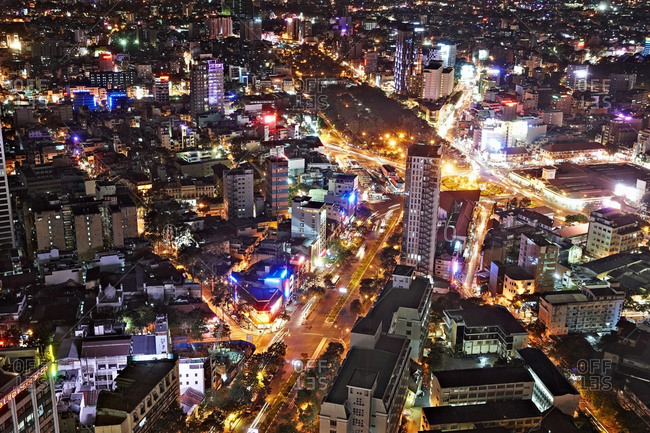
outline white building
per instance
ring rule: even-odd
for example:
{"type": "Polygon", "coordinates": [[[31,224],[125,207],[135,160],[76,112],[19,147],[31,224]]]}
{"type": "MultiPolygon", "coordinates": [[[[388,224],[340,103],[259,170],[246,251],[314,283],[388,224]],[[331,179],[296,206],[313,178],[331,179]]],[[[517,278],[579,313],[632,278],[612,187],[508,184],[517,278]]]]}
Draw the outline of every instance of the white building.
{"type": "Polygon", "coordinates": [[[321,253],[326,247],[326,241],[327,209],[325,203],[313,201],[307,196],[296,196],[292,201],[291,238],[301,238],[318,241],[317,250],[321,253]]]}
{"type": "Polygon", "coordinates": [[[450,67],[445,67],[439,62],[432,62],[423,70],[422,77],[422,99],[429,101],[435,101],[450,95],[453,91],[454,79],[454,69],[450,67]]]}
{"type": "Polygon", "coordinates": [[[590,288],[584,287],[580,290],[576,290],[544,293],[540,299],[539,318],[545,325],[549,333],[553,335],[562,335],[572,333],[585,333],[608,332],[614,330],[621,314],[625,297],[624,291],[618,291],[612,288],[590,288]]]}
{"type": "Polygon", "coordinates": [[[179,361],[179,374],[180,394],[183,395],[187,389],[191,388],[203,394],[205,393],[205,360],[202,358],[181,358],[179,361]]]}

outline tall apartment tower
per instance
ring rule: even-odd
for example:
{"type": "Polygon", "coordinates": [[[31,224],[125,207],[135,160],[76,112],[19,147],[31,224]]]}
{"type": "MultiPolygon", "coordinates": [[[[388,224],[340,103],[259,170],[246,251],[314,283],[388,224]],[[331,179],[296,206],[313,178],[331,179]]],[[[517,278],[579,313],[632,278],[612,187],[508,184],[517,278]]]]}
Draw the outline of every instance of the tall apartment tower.
{"type": "Polygon", "coordinates": [[[11,201],[7,176],[6,163],[4,151],[4,145],[2,131],[0,127],[0,246],[7,247],[15,247],[12,210],[11,201]]]}
{"type": "Polygon", "coordinates": [[[422,73],[422,56],[421,33],[416,30],[412,25],[402,24],[397,31],[394,70],[394,75],[395,91],[402,94],[412,93],[414,89],[413,81],[422,73]]]}
{"type": "Polygon", "coordinates": [[[224,68],[223,64],[214,59],[198,60],[192,68],[190,76],[190,100],[192,116],[196,118],[199,114],[208,113],[224,112],[224,68]]]}
{"type": "Polygon", "coordinates": [[[170,83],[169,76],[161,76],[157,77],[154,77],[154,102],[164,104],[168,104],[170,95],[170,83]]]}
{"type": "Polygon", "coordinates": [[[422,144],[414,144],[407,150],[404,216],[402,240],[401,264],[415,267],[416,272],[433,277],[435,269],[435,251],[441,176],[441,149],[438,145],[422,144]]]}
{"type": "Polygon", "coordinates": [[[429,101],[436,101],[442,96],[441,91],[442,73],[444,68],[441,62],[432,62],[423,70],[422,99],[429,101]]]}
{"type": "Polygon", "coordinates": [[[254,169],[246,164],[241,166],[224,172],[223,177],[223,191],[225,211],[228,220],[240,218],[251,218],[255,217],[254,195],[254,169]]]}
{"type": "Polygon", "coordinates": [[[270,157],[266,159],[265,170],[265,181],[266,185],[265,192],[265,201],[270,205],[270,217],[277,217],[288,214],[289,205],[288,178],[288,159],[279,157],[270,157]]]}

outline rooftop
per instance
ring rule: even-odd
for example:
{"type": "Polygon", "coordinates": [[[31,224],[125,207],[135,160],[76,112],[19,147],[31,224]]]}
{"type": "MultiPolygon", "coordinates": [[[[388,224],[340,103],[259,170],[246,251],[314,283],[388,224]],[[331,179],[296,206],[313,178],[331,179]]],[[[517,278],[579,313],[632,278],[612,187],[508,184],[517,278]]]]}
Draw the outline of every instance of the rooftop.
{"type": "Polygon", "coordinates": [[[108,416],[99,413],[102,410],[108,410],[124,412],[128,414],[134,410],[138,405],[167,374],[176,368],[177,363],[177,359],[165,359],[163,360],[130,363],[125,369],[120,372],[115,381],[117,387],[116,391],[101,391],[98,398],[97,408],[98,414],[96,421],[96,426],[109,425],[113,425],[115,422],[114,416],[108,416]]]}
{"type": "Polygon", "coordinates": [[[499,326],[505,332],[509,334],[527,333],[524,327],[512,315],[505,307],[498,305],[485,305],[455,310],[445,310],[445,314],[456,317],[460,317],[468,327],[478,327],[499,326]]]}
{"type": "Polygon", "coordinates": [[[484,422],[489,421],[530,418],[537,417],[541,417],[541,413],[536,406],[531,400],[513,400],[504,405],[504,402],[496,402],[476,405],[456,406],[424,407],[421,412],[430,425],[439,425],[459,423],[484,422]]]}
{"type": "Polygon", "coordinates": [[[534,348],[524,348],[517,351],[519,355],[550,392],[555,396],[569,395],[580,395],[577,391],[560,371],[540,349],[534,348]]]}
{"type": "Polygon", "coordinates": [[[421,143],[411,145],[408,149],[407,156],[410,157],[418,157],[441,158],[441,150],[440,146],[421,143]]]}
{"type": "Polygon", "coordinates": [[[442,388],[460,387],[506,383],[529,382],[535,381],[526,368],[520,367],[506,367],[500,368],[480,368],[453,370],[444,370],[431,373],[436,377],[442,388]]]}

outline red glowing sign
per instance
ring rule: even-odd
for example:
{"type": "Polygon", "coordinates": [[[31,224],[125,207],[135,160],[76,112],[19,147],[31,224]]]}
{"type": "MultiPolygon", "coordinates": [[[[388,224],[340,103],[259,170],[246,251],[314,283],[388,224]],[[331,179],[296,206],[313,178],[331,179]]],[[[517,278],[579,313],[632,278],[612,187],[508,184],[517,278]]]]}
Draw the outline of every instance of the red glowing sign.
{"type": "Polygon", "coordinates": [[[11,391],[0,399],[0,408],[1,408],[12,400],[15,399],[18,394],[26,389],[43,375],[45,374],[48,369],[48,365],[43,365],[45,366],[40,367],[37,371],[33,373],[11,391]]]}
{"type": "Polygon", "coordinates": [[[112,60],[112,54],[108,53],[110,54],[103,54],[102,57],[103,60],[112,60]]]}
{"type": "Polygon", "coordinates": [[[165,75],[159,77],[161,81],[167,81],[169,80],[169,76],[165,75]]]}

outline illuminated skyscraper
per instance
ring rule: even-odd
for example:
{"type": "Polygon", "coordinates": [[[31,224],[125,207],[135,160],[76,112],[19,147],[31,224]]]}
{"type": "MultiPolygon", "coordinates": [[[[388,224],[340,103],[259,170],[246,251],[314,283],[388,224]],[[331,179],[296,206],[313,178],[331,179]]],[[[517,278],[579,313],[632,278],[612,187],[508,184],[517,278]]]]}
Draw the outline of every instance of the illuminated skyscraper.
{"type": "Polygon", "coordinates": [[[643,56],[649,56],[650,54],[650,37],[646,37],[645,40],[644,45],[643,56]]]}
{"type": "Polygon", "coordinates": [[[457,47],[455,43],[447,42],[439,42],[436,47],[435,59],[443,62],[443,66],[446,68],[455,66],[457,47]]]}
{"type": "Polygon", "coordinates": [[[433,277],[435,270],[435,253],[441,174],[441,149],[438,145],[414,144],[407,150],[406,165],[406,175],[401,260],[401,264],[415,267],[417,272],[433,277]]]}
{"type": "Polygon", "coordinates": [[[419,30],[408,24],[402,24],[397,31],[394,70],[394,79],[396,92],[404,94],[413,93],[417,91],[413,82],[418,78],[422,71],[422,57],[421,34],[419,30]]]}
{"type": "Polygon", "coordinates": [[[9,247],[15,247],[15,244],[12,212],[11,201],[7,176],[3,137],[1,127],[0,129],[0,246],[9,247]]]}
{"type": "Polygon", "coordinates": [[[190,99],[192,115],[195,119],[199,114],[208,113],[224,112],[224,73],[223,64],[212,58],[207,60],[200,60],[195,63],[191,71],[191,86],[190,99]]]}

